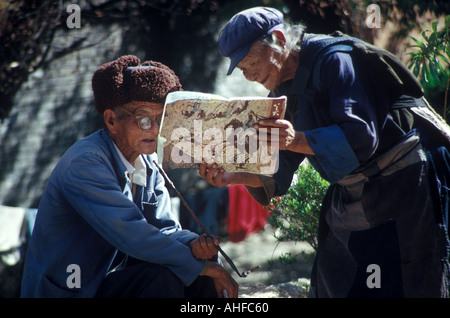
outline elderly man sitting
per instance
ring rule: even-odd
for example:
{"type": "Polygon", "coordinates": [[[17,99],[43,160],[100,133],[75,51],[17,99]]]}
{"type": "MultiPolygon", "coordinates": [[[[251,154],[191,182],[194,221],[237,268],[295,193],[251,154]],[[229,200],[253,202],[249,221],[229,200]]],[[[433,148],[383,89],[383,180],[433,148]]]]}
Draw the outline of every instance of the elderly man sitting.
{"type": "Polygon", "coordinates": [[[238,286],[228,272],[216,262],[209,260],[217,256],[217,238],[213,239],[182,229],[171,213],[170,200],[163,178],[155,165],[158,130],[158,122],[162,114],[166,95],[181,88],[178,78],[173,71],[163,64],[151,61],[143,63],[135,56],[124,56],[114,61],[103,65],[94,73],[92,82],[96,111],[103,116],[106,127],[75,143],[64,155],[53,171],[41,200],[37,215],[35,226],[26,257],[22,286],[22,297],[222,297],[225,290],[229,297],[237,297],[238,286]]]}

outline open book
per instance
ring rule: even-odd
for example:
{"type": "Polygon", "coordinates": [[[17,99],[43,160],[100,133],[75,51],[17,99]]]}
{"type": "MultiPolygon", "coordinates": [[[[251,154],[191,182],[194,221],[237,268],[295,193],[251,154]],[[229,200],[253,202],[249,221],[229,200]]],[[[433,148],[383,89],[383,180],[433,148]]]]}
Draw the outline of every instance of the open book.
{"type": "Polygon", "coordinates": [[[273,129],[260,129],[258,133],[252,126],[261,119],[276,118],[284,118],[286,103],[286,97],[271,98],[267,97],[239,97],[228,99],[216,95],[197,92],[179,91],[168,94],[160,127],[160,138],[158,148],[158,152],[163,150],[162,163],[165,170],[176,168],[185,168],[196,167],[204,161],[210,164],[215,163],[229,172],[247,172],[265,175],[273,175],[278,168],[278,139],[269,143],[264,140],[257,139],[257,134],[271,134],[273,129]]]}

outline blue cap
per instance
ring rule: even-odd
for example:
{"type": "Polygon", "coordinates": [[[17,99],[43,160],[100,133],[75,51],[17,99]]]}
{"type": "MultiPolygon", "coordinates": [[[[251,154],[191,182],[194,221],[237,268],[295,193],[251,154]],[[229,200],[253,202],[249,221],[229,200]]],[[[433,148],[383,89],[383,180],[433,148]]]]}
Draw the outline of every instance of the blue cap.
{"type": "Polygon", "coordinates": [[[230,58],[230,64],[227,75],[231,74],[236,66],[248,53],[253,43],[271,34],[276,29],[281,27],[283,23],[283,14],[279,11],[273,8],[261,7],[257,7],[245,10],[233,16],[220,33],[219,42],[219,51],[222,56],[230,58]]]}

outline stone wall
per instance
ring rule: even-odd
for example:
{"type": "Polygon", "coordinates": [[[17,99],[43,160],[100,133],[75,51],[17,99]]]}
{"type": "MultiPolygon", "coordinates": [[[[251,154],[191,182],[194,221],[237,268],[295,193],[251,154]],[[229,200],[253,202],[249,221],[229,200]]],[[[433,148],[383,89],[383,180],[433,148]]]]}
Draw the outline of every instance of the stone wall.
{"type": "Polygon", "coordinates": [[[121,55],[123,51],[123,29],[116,25],[96,27],[85,26],[80,29],[68,29],[64,26],[56,34],[49,56],[84,38],[80,49],[57,59],[47,67],[34,71],[15,97],[13,110],[0,126],[0,161],[2,167],[0,171],[0,204],[36,208],[47,180],[56,163],[67,148],[77,140],[93,132],[103,125],[101,118],[95,112],[91,87],[91,76],[98,66],[121,55]]]}

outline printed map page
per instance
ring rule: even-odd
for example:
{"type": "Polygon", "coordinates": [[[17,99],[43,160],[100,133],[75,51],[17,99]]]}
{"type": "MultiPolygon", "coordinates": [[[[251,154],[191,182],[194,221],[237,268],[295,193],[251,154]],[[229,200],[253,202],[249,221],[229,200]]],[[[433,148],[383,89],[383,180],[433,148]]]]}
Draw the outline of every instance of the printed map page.
{"type": "Polygon", "coordinates": [[[163,148],[162,162],[164,169],[185,168],[195,167],[203,161],[211,164],[215,162],[219,166],[230,172],[244,171],[258,174],[271,175],[275,172],[278,166],[278,144],[273,142],[269,144],[257,139],[257,132],[252,126],[261,119],[274,118],[284,118],[286,103],[286,97],[271,98],[265,97],[239,97],[228,99],[215,95],[197,92],[182,91],[170,93],[167,98],[160,128],[160,142],[165,142],[157,148],[160,152],[163,148]]]}

